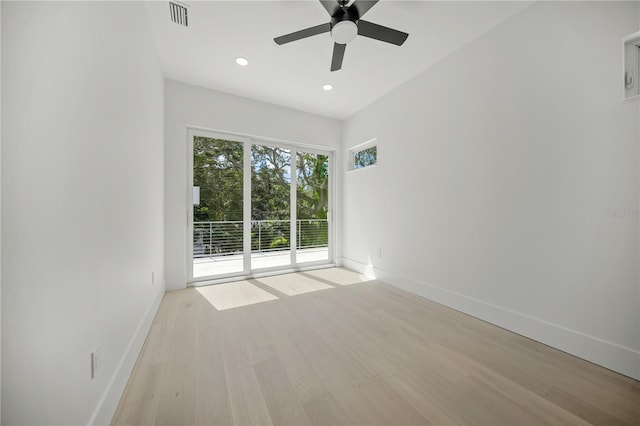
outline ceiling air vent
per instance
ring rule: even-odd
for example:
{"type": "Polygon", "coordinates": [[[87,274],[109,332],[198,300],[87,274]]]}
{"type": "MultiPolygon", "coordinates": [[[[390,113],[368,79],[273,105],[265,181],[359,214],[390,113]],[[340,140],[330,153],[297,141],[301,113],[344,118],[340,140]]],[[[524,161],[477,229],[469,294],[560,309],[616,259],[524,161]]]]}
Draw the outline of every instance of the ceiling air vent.
{"type": "Polygon", "coordinates": [[[177,24],[184,26],[188,26],[188,11],[187,6],[179,3],[173,2],[169,2],[169,16],[171,21],[177,24]]]}

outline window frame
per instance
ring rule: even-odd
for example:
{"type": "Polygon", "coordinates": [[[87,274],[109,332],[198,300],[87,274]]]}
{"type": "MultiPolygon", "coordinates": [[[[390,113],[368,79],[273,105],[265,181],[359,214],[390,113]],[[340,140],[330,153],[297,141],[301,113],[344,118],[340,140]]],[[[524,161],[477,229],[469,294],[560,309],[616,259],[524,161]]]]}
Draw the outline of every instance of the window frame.
{"type": "MultiPolygon", "coordinates": [[[[336,150],[327,147],[244,134],[222,130],[211,129],[193,126],[186,126],[187,175],[186,180],[187,223],[185,236],[186,248],[187,287],[194,287],[216,283],[227,282],[231,280],[251,278],[268,274],[290,272],[317,268],[336,264],[335,247],[337,227],[334,218],[334,210],[336,206],[337,183],[336,174],[336,150]],[[243,143],[244,148],[243,199],[243,236],[251,234],[251,202],[245,200],[251,200],[251,146],[255,144],[262,144],[289,150],[293,158],[297,158],[297,152],[302,152],[329,156],[329,179],[328,183],[329,193],[327,218],[328,224],[328,260],[299,263],[296,254],[295,238],[290,238],[291,244],[291,264],[287,266],[278,266],[270,268],[251,268],[251,248],[250,239],[244,240],[243,267],[242,273],[234,273],[195,277],[193,275],[193,140],[195,136],[239,142],[243,143]]],[[[297,198],[297,178],[292,175],[291,188],[291,205],[295,205],[297,198]]],[[[297,209],[292,207],[292,215],[290,220],[294,223],[297,217],[297,209]]]]}
{"type": "Polygon", "coordinates": [[[348,169],[347,171],[356,171],[366,169],[377,166],[379,163],[379,146],[377,138],[372,138],[360,144],[356,145],[352,147],[348,150],[348,156],[349,160],[347,165],[348,169]],[[359,168],[355,168],[355,157],[357,153],[364,151],[371,148],[376,148],[376,156],[375,163],[364,166],[359,168]]]}

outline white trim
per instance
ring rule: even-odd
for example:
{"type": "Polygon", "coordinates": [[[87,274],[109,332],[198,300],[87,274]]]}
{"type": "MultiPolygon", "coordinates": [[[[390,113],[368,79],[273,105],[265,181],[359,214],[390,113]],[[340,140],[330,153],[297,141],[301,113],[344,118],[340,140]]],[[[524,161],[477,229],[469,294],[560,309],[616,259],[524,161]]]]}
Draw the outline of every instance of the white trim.
{"type": "Polygon", "coordinates": [[[88,422],[89,425],[109,425],[128,382],[130,376],[136,363],[163,297],[165,285],[161,283],[155,296],[147,308],[126,349],[107,385],[105,390],[102,395],[88,422]]]}
{"type": "MultiPolygon", "coordinates": [[[[636,39],[640,40],[640,31],[624,36],[622,42],[622,78],[623,82],[622,87],[622,102],[640,98],[640,93],[635,95],[629,96],[626,95],[626,88],[624,82],[624,78],[627,70],[626,67],[626,62],[627,58],[626,47],[627,42],[636,39]]],[[[636,79],[636,85],[640,85],[640,58],[637,57],[636,60],[638,61],[636,73],[635,77],[636,79]]],[[[640,48],[639,44],[635,45],[640,48]]]]}
{"type": "Polygon", "coordinates": [[[330,152],[328,156],[329,164],[329,176],[328,187],[329,193],[327,217],[328,229],[328,261],[333,263],[335,260],[335,243],[337,240],[336,235],[337,229],[334,210],[336,204],[335,201],[338,193],[337,188],[337,179],[335,175],[337,168],[335,165],[337,154],[330,152]]]}
{"type": "MultiPolygon", "coordinates": [[[[251,213],[251,197],[252,193],[251,184],[251,152],[252,144],[250,138],[247,143],[244,144],[243,159],[243,274],[245,275],[250,273],[251,269],[251,213]]],[[[193,258],[189,258],[189,262],[193,265],[193,258]]]]}
{"type": "MultiPolygon", "coordinates": [[[[353,168],[353,163],[349,166],[352,167],[345,172],[348,174],[352,174],[350,173],[358,172],[369,169],[374,169],[378,166],[377,162],[374,164],[373,164],[363,167],[356,169],[353,168]]],[[[354,156],[350,155],[350,161],[353,162],[353,157],[354,156]]]]}
{"type": "Polygon", "coordinates": [[[272,138],[253,135],[231,131],[218,129],[213,129],[199,126],[187,125],[186,127],[191,130],[226,135],[226,137],[234,137],[247,138],[257,142],[264,142],[275,146],[289,149],[289,148],[294,147],[303,148],[305,152],[323,154],[330,152],[335,152],[336,148],[325,147],[317,145],[299,142],[290,141],[282,139],[272,138]]]}
{"type": "Polygon", "coordinates": [[[626,36],[622,38],[623,43],[625,43],[628,41],[632,40],[632,39],[640,37],[640,31],[633,33],[626,36]]]}
{"type": "Polygon", "coordinates": [[[361,150],[373,146],[377,144],[377,137],[374,137],[369,139],[364,142],[357,144],[347,149],[350,151],[361,150]]]}
{"type": "Polygon", "coordinates": [[[629,348],[518,312],[448,290],[429,283],[417,281],[400,275],[347,258],[342,258],[344,266],[366,275],[371,276],[397,287],[511,331],[599,365],[640,381],[640,351],[629,348]]]}
{"type": "Polygon", "coordinates": [[[192,282],[187,284],[187,288],[192,287],[197,287],[222,284],[226,283],[246,280],[291,273],[332,268],[336,267],[337,265],[333,263],[323,263],[316,262],[307,264],[303,267],[290,268],[286,269],[276,268],[262,269],[248,275],[242,276],[237,275],[233,276],[224,277],[202,281],[192,282]]]}
{"type": "Polygon", "coordinates": [[[298,165],[297,160],[297,151],[295,147],[290,149],[290,202],[290,238],[289,236],[290,244],[290,264],[294,269],[297,265],[297,241],[299,237],[297,234],[297,169],[298,165]]]}
{"type": "Polygon", "coordinates": [[[186,243],[185,262],[187,270],[187,282],[193,278],[193,263],[191,259],[193,259],[193,207],[192,203],[193,191],[193,141],[194,135],[193,130],[187,127],[186,147],[187,151],[187,162],[186,191],[187,197],[185,201],[187,206],[186,215],[186,234],[185,232],[186,243]]]}

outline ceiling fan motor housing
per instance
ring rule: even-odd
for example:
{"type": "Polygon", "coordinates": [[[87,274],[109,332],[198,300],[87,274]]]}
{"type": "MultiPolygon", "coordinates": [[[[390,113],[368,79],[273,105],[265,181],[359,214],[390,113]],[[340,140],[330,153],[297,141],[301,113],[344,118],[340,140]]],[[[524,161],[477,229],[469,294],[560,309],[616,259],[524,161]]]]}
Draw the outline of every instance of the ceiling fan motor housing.
{"type": "Polygon", "coordinates": [[[356,8],[341,9],[341,8],[332,16],[331,23],[331,35],[334,41],[339,44],[346,44],[354,40],[358,33],[357,21],[359,18],[356,8]]]}

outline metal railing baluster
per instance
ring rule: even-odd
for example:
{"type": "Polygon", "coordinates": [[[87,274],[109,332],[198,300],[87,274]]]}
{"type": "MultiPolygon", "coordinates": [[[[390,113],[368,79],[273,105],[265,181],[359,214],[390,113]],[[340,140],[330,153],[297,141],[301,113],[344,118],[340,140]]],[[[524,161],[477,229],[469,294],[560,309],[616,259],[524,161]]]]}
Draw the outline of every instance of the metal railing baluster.
{"type": "MultiPolygon", "coordinates": [[[[242,232],[238,233],[238,229],[242,229],[242,221],[203,221],[194,223],[193,232],[193,258],[222,256],[241,253],[243,249],[242,232]]],[[[288,224],[291,222],[287,220],[255,220],[252,227],[255,233],[254,225],[258,227],[257,234],[257,246],[253,251],[264,252],[288,251],[288,245],[283,247],[282,243],[274,244],[275,248],[271,248],[271,244],[278,238],[289,238],[288,224]],[[262,242],[263,236],[266,238],[264,248],[262,242]]],[[[295,224],[297,231],[297,249],[328,247],[328,223],[326,219],[298,219],[295,224]]]]}

